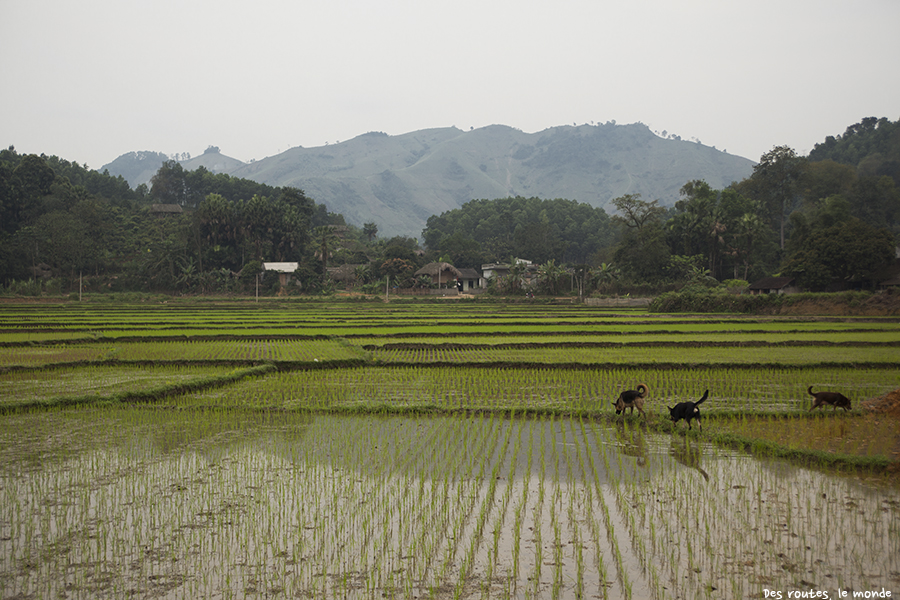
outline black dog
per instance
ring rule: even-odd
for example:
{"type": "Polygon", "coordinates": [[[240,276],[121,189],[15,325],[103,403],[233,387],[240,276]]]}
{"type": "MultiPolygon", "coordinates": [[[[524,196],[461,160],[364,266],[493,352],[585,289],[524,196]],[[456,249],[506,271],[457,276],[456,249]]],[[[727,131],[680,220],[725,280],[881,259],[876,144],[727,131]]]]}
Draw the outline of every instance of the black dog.
{"type": "Polygon", "coordinates": [[[687,402],[679,403],[674,407],[668,407],[673,422],[676,423],[683,418],[687,421],[689,429],[691,428],[691,419],[698,419],[698,426],[702,431],[702,426],[700,420],[700,412],[699,405],[703,403],[708,397],[708,390],[706,390],[700,400],[696,402],[687,402]]]}
{"type": "Polygon", "coordinates": [[[815,398],[813,406],[810,409],[810,411],[816,408],[822,408],[825,404],[832,405],[834,412],[838,406],[848,412],[851,408],[851,400],[840,393],[823,391],[812,393],[812,386],[808,386],[808,393],[815,398]]]}
{"type": "Polygon", "coordinates": [[[624,412],[627,408],[631,409],[630,413],[633,414],[634,408],[637,408],[639,412],[642,416],[646,416],[643,410],[643,406],[644,398],[649,389],[646,384],[638,384],[637,390],[627,390],[622,392],[618,398],[613,404],[616,410],[617,415],[622,414],[624,419],[624,412]]]}

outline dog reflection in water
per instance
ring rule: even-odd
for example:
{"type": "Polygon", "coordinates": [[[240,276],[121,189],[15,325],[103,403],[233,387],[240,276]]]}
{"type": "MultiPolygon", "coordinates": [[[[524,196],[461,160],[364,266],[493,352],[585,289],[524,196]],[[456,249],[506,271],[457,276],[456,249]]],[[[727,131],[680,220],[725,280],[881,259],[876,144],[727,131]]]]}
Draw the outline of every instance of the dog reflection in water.
{"type": "Polygon", "coordinates": [[[643,467],[647,465],[648,460],[647,455],[647,445],[643,432],[638,426],[632,427],[626,425],[624,421],[618,421],[616,424],[616,437],[621,451],[624,455],[636,458],[636,462],[637,466],[643,467]]]}
{"type": "Polygon", "coordinates": [[[707,472],[701,468],[700,464],[701,454],[700,448],[695,441],[694,445],[687,437],[673,436],[669,451],[669,454],[679,463],[685,466],[698,471],[708,483],[709,477],[707,472]]]}

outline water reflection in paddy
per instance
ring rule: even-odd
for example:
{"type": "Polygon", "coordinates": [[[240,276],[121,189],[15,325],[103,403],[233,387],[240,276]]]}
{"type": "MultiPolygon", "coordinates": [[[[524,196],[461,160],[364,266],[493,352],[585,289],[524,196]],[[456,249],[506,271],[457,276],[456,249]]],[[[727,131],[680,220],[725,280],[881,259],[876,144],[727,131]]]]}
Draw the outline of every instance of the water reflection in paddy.
{"type": "Polygon", "coordinates": [[[833,475],[779,461],[758,460],[693,439],[648,433],[636,426],[555,418],[315,416],[287,413],[129,409],[55,411],[5,417],[0,423],[0,596],[5,597],[222,597],[455,597],[606,597],[610,598],[763,597],[763,590],[855,590],[900,588],[900,510],[896,481],[833,475]]]}

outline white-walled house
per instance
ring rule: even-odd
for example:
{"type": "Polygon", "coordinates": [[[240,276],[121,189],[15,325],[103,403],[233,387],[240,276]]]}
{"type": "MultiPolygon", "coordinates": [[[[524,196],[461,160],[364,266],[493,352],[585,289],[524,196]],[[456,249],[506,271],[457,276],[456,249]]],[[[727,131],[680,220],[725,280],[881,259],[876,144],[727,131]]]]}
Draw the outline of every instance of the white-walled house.
{"type": "MultiPolygon", "coordinates": [[[[486,288],[488,279],[492,277],[501,278],[509,274],[510,267],[510,263],[490,263],[482,265],[482,270],[481,287],[486,288]]],[[[530,271],[532,271],[537,267],[529,260],[515,258],[512,262],[524,265],[526,273],[526,279],[531,277],[530,271]]]]}
{"type": "Polygon", "coordinates": [[[477,289],[483,288],[484,286],[482,277],[476,269],[468,268],[461,268],[459,270],[460,274],[458,278],[458,288],[462,288],[459,290],[464,293],[477,289]]]}
{"type": "Polygon", "coordinates": [[[290,282],[293,274],[299,266],[299,262],[264,262],[263,265],[264,270],[278,273],[280,286],[285,287],[290,282]]]}

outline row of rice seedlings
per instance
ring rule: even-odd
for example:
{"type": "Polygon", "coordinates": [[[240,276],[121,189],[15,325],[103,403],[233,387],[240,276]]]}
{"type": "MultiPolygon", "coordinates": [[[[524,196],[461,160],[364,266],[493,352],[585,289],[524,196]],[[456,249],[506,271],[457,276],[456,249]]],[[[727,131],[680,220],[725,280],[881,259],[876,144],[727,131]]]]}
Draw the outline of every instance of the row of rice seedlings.
{"type": "Polygon", "coordinates": [[[220,588],[274,594],[300,591],[331,596],[364,589],[416,594],[449,586],[461,592],[476,575],[474,569],[492,506],[490,477],[501,470],[487,466],[482,456],[505,453],[495,421],[486,419],[469,424],[459,420],[435,431],[451,432],[446,441],[426,446],[402,432],[395,421],[373,434],[342,420],[308,427],[299,446],[292,436],[259,437],[218,450],[216,446],[196,446],[192,452],[170,452],[154,457],[120,455],[116,450],[91,448],[61,469],[39,474],[39,479],[13,478],[2,483],[12,512],[3,514],[3,521],[17,527],[8,532],[4,571],[18,574],[2,582],[4,594],[54,595],[64,586],[113,596],[126,588],[148,592],[147,582],[169,582],[187,595],[220,588]],[[82,568],[80,579],[53,580],[60,562],[82,568]],[[101,576],[84,569],[85,565],[100,565],[108,580],[94,581],[101,576]],[[372,462],[364,447],[371,443],[380,448],[372,462]],[[40,506],[71,507],[39,513],[40,506]],[[435,455],[450,459],[432,464],[435,455]]]}
{"type": "Polygon", "coordinates": [[[73,340],[92,339],[90,332],[84,331],[60,331],[56,330],[52,331],[30,330],[22,331],[6,329],[0,331],[0,343],[7,344],[40,343],[51,341],[64,341],[73,340]]]}
{"type": "Polygon", "coordinates": [[[657,316],[639,312],[615,313],[580,307],[503,307],[502,311],[455,306],[451,309],[444,306],[425,308],[406,305],[399,310],[371,305],[347,306],[318,304],[278,311],[263,307],[171,306],[157,311],[144,306],[137,309],[106,305],[83,309],[68,307],[40,308],[6,307],[0,318],[0,341],[40,341],[102,335],[106,337],[139,337],[222,335],[274,336],[290,334],[348,336],[358,344],[381,343],[399,335],[442,341],[438,336],[471,332],[473,343],[482,343],[486,336],[538,341],[550,339],[647,340],[703,340],[715,335],[719,341],[760,339],[774,341],[801,339],[827,341],[859,340],[892,341],[889,336],[900,328],[900,324],[889,320],[832,322],[784,318],[761,321],[752,318],[736,317],[657,316]]]}
{"type": "Polygon", "coordinates": [[[108,345],[59,345],[45,346],[7,347],[0,348],[0,367],[22,366],[27,367],[40,366],[53,364],[100,360],[109,353],[112,347],[108,345]]]}
{"type": "Polygon", "coordinates": [[[163,325],[212,324],[228,323],[253,325],[275,321],[292,325],[327,323],[381,322],[385,320],[433,323],[437,320],[451,322],[466,322],[490,320],[505,321],[536,317],[540,320],[571,319],[590,319],[645,314],[645,311],[601,311],[581,306],[533,306],[467,305],[456,303],[451,307],[441,304],[420,304],[386,305],[379,303],[352,304],[331,301],[300,303],[238,302],[228,304],[204,305],[190,303],[161,305],[95,304],[38,305],[30,304],[5,305],[0,317],[0,327],[13,327],[31,323],[35,324],[50,323],[61,326],[69,324],[84,325],[118,324],[163,325]]]}
{"type": "MultiPolygon", "coordinates": [[[[744,336],[773,336],[780,341],[799,339],[815,340],[820,336],[836,336],[843,332],[852,339],[859,333],[900,332],[900,324],[893,321],[861,322],[804,321],[793,319],[761,322],[744,319],[704,319],[702,323],[666,315],[666,320],[624,320],[619,318],[603,317],[573,321],[541,323],[543,317],[557,318],[552,313],[534,314],[517,321],[463,322],[449,326],[424,323],[417,326],[399,329],[375,328],[369,333],[362,330],[349,329],[342,333],[332,332],[336,335],[346,335],[360,344],[380,343],[379,338],[403,335],[409,339],[396,341],[417,342],[421,339],[441,341],[440,334],[452,333],[454,342],[470,333],[476,342],[487,336],[495,334],[513,339],[523,338],[538,341],[547,337],[570,337],[574,341],[596,336],[601,340],[623,341],[634,336],[672,336],[673,340],[697,339],[703,340],[722,335],[735,336],[736,340],[749,339],[744,336]]],[[[883,341],[894,341],[885,336],[877,338],[883,341]]],[[[445,344],[449,339],[443,338],[445,344]]]]}
{"type": "Polygon", "coordinates": [[[27,402],[51,400],[56,397],[108,396],[122,392],[135,391],[226,374],[230,371],[229,367],[176,365],[163,367],[129,366],[88,366],[64,367],[46,370],[11,371],[0,374],[0,405],[13,405],[27,402]]]}
{"type": "MultiPolygon", "coordinates": [[[[401,564],[410,569],[409,561],[413,555],[403,553],[403,548],[411,539],[409,523],[416,518],[416,508],[427,508],[426,503],[412,503],[410,493],[415,488],[411,484],[411,474],[418,471],[417,461],[422,460],[423,453],[417,447],[401,456],[395,456],[387,464],[397,467],[390,472],[375,473],[376,489],[369,496],[369,502],[381,502],[382,497],[387,496],[386,505],[372,504],[366,517],[369,523],[374,525],[370,539],[371,546],[367,548],[366,556],[370,557],[369,562],[357,564],[356,570],[369,573],[369,586],[381,588],[391,587],[395,584],[394,575],[401,564]]],[[[347,531],[348,537],[335,541],[335,546],[342,548],[353,541],[352,537],[360,530],[356,527],[349,527],[347,531]]],[[[417,543],[412,541],[413,547],[417,543]]]]}
{"type": "Polygon", "coordinates": [[[0,348],[0,365],[8,366],[19,365],[32,366],[66,362],[111,360],[134,361],[269,361],[305,362],[362,359],[366,354],[360,349],[337,340],[303,340],[249,339],[242,340],[135,342],[92,344],[69,346],[59,345],[51,347],[12,347],[0,348]]]}
{"type": "MultiPolygon", "coordinates": [[[[104,413],[90,412],[96,419],[89,423],[95,444],[20,472],[15,462],[3,462],[3,522],[14,528],[10,536],[4,536],[3,573],[11,575],[2,582],[4,598],[13,595],[52,597],[72,589],[96,597],[121,597],[132,583],[135,590],[149,594],[148,586],[181,585],[193,568],[211,578],[208,568],[202,570],[192,556],[191,538],[182,548],[184,533],[205,527],[203,521],[214,514],[232,518],[225,510],[213,512],[204,509],[211,488],[204,479],[217,478],[215,484],[224,484],[219,478],[229,470],[205,472],[204,461],[195,453],[164,453],[164,461],[153,460],[157,449],[106,443],[119,428],[111,429],[104,413]],[[132,581],[124,582],[116,573],[128,574],[132,581]],[[158,534],[168,540],[157,546],[158,534]]],[[[56,418],[54,434],[72,440],[66,421],[55,412],[26,417],[56,418]]],[[[5,430],[4,448],[11,450],[16,443],[5,430]]],[[[16,417],[3,422],[6,428],[27,419],[16,417]]]]}
{"type": "MultiPolygon", "coordinates": [[[[496,579],[506,582],[511,580],[511,568],[504,573],[495,573],[501,559],[501,548],[505,549],[503,555],[509,555],[510,549],[499,545],[504,529],[510,529],[507,525],[510,503],[518,468],[518,462],[522,446],[522,433],[523,419],[509,424],[505,429],[503,448],[508,448],[511,440],[513,445],[510,454],[500,451],[500,459],[495,462],[491,475],[491,484],[499,487],[495,494],[500,494],[500,500],[492,508],[492,514],[487,516],[491,520],[490,531],[491,539],[484,544],[484,556],[478,561],[486,565],[481,589],[482,597],[491,597],[491,583],[496,579]],[[508,473],[505,479],[501,473],[508,473]]],[[[503,588],[503,592],[508,596],[511,592],[508,586],[503,588]]],[[[517,529],[515,534],[517,538],[519,534],[517,529]]],[[[514,527],[521,523],[513,523],[514,527]]],[[[517,555],[514,560],[519,560],[517,555]]]]}
{"type": "Polygon", "coordinates": [[[807,410],[812,404],[806,388],[811,385],[816,389],[839,389],[859,406],[859,400],[883,394],[897,387],[898,382],[896,372],[882,369],[698,368],[674,369],[534,369],[454,367],[361,367],[330,370],[281,372],[204,392],[198,392],[176,399],[179,405],[275,407],[304,410],[328,410],[337,408],[428,405],[448,409],[540,409],[612,411],[612,404],[623,389],[634,389],[638,382],[648,384],[650,391],[644,410],[651,414],[668,414],[664,406],[698,398],[708,388],[711,397],[704,406],[704,412],[807,410]]]}
{"type": "Polygon", "coordinates": [[[248,428],[246,413],[119,410],[18,415],[5,420],[0,438],[6,453],[0,472],[0,596],[57,596],[62,590],[99,597],[168,592],[184,597],[239,594],[289,596],[302,593],[325,597],[432,596],[663,598],[759,595],[761,586],[787,586],[799,579],[859,587],[863,583],[887,585],[900,555],[895,492],[811,472],[762,463],[676,436],[667,451],[658,437],[624,426],[620,437],[645,448],[643,460],[623,451],[618,434],[595,423],[549,417],[509,420],[494,417],[425,419],[306,417],[281,413],[256,415],[248,428]],[[34,448],[19,448],[13,431],[40,419],[71,444],[74,426],[91,428],[90,446],[77,446],[46,463],[26,463],[34,448]],[[172,448],[158,431],[160,418],[173,435],[187,422],[201,435],[172,448]]]}
{"type": "MultiPolygon", "coordinates": [[[[428,452],[406,451],[398,453],[388,464],[392,464],[404,457],[415,458],[406,462],[407,466],[392,472],[374,473],[378,482],[393,482],[367,495],[375,512],[369,522],[375,524],[374,533],[371,537],[371,546],[362,554],[373,558],[370,564],[361,566],[368,575],[367,587],[397,589],[401,578],[409,589],[413,586],[411,572],[418,573],[420,582],[427,579],[424,569],[435,569],[441,573],[446,573],[446,566],[441,567],[438,545],[453,541],[453,548],[460,536],[451,532],[450,537],[428,540],[423,529],[418,535],[411,531],[412,525],[419,522],[444,523],[444,528],[435,528],[433,532],[445,532],[448,527],[458,527],[465,512],[455,510],[466,505],[465,499],[470,495],[464,482],[468,477],[459,474],[461,470],[469,468],[467,461],[458,461],[445,476],[441,487],[434,486],[427,501],[410,493],[416,490],[419,495],[428,493],[424,477],[416,487],[411,478],[425,467],[423,461],[430,457],[428,452]],[[441,502],[437,502],[434,494],[438,489],[447,492],[441,502]],[[418,512],[431,510],[436,507],[442,507],[438,514],[423,515],[418,512]],[[456,487],[455,503],[449,498],[456,487]],[[412,545],[412,551],[403,549],[412,545]],[[407,573],[402,578],[398,573],[407,573]]],[[[458,450],[446,453],[446,457],[463,457],[458,450]]],[[[448,549],[443,555],[453,557],[453,552],[448,549]]],[[[458,424],[451,428],[459,435],[458,424]]],[[[431,479],[435,484],[441,480],[431,479]]]]}
{"type": "Polygon", "coordinates": [[[348,306],[344,308],[338,303],[317,303],[305,309],[298,307],[286,310],[255,303],[239,302],[228,306],[189,304],[168,305],[164,306],[116,304],[93,305],[89,304],[43,305],[4,305],[0,318],[0,327],[46,326],[50,324],[56,327],[82,327],[110,325],[168,326],[217,325],[226,324],[253,326],[268,323],[304,324],[320,322],[344,321],[356,315],[365,314],[373,318],[372,311],[377,311],[377,306],[348,306]]]}
{"type": "Polygon", "coordinates": [[[459,363],[490,362],[563,364],[574,363],[600,364],[611,363],[632,364],[636,363],[691,364],[764,364],[807,365],[821,363],[897,363],[897,349],[892,346],[867,346],[833,347],[826,346],[754,347],[735,346],[731,347],[649,347],[628,345],[623,347],[547,348],[494,348],[483,346],[400,349],[394,348],[373,350],[373,359],[385,363],[459,363]]]}
{"type": "MultiPolygon", "coordinates": [[[[665,315],[648,314],[645,310],[622,310],[612,311],[582,306],[550,305],[487,305],[456,303],[451,306],[443,304],[420,304],[386,305],[375,303],[353,304],[329,302],[299,303],[255,303],[237,302],[226,305],[169,304],[164,306],[149,305],[73,304],[52,306],[40,305],[6,305],[0,316],[0,329],[28,326],[64,328],[74,326],[102,329],[104,325],[114,326],[169,327],[220,327],[224,324],[245,327],[273,324],[301,327],[323,325],[333,326],[389,322],[397,323],[485,325],[494,323],[505,324],[519,324],[524,321],[559,326],[591,324],[619,326],[667,327],[674,326],[701,331],[727,324],[736,328],[784,330],[787,323],[799,329],[846,328],[872,326],[870,322],[848,320],[840,322],[811,320],[807,318],[783,317],[760,319],[752,316],[732,315],[665,315]]],[[[896,322],[886,319],[878,322],[878,326],[897,327],[896,322]]]]}
{"type": "Polygon", "coordinates": [[[659,585],[678,597],[758,597],[765,590],[815,589],[888,590],[900,564],[898,518],[900,505],[892,498],[894,491],[845,478],[831,477],[819,472],[732,455],[693,440],[672,438],[670,453],[674,462],[662,463],[650,479],[636,478],[628,485],[618,486],[620,500],[634,516],[627,521],[634,543],[647,551],[646,563],[658,566],[659,585]]]}
{"type": "Polygon", "coordinates": [[[386,336],[349,338],[355,346],[377,346],[403,344],[440,346],[450,344],[454,345],[493,346],[536,344],[548,346],[554,344],[591,344],[610,343],[624,345],[654,343],[709,343],[724,344],[767,343],[776,344],[780,343],[827,344],[851,342],[860,343],[896,343],[898,332],[894,330],[881,330],[862,329],[856,330],[790,332],[752,331],[743,332],[719,331],[697,332],[677,332],[610,331],[602,333],[563,334],[551,333],[542,335],[524,334],[513,330],[476,336],[472,335],[397,337],[386,336]]]}
{"type": "Polygon", "coordinates": [[[820,341],[825,343],[847,341],[891,342],[900,325],[891,322],[867,323],[804,322],[793,320],[762,323],[743,320],[725,320],[702,323],[679,320],[634,322],[606,316],[562,322],[555,313],[528,314],[514,320],[499,318],[475,321],[466,318],[410,319],[396,313],[382,318],[360,314],[357,321],[345,319],[327,319],[325,314],[292,321],[264,312],[252,317],[236,318],[230,315],[211,320],[195,320],[188,322],[142,323],[134,320],[117,323],[102,317],[77,325],[46,320],[33,323],[16,323],[0,332],[0,342],[64,340],[101,336],[106,339],[142,337],[151,340],[162,337],[243,336],[260,338],[292,335],[346,337],[358,345],[376,345],[400,341],[432,344],[447,343],[449,333],[453,342],[478,344],[508,342],[530,343],[556,340],[577,342],[596,341],[612,341],[622,343],[639,343],[647,341],[709,341],[738,343],[749,341],[820,341]]]}

